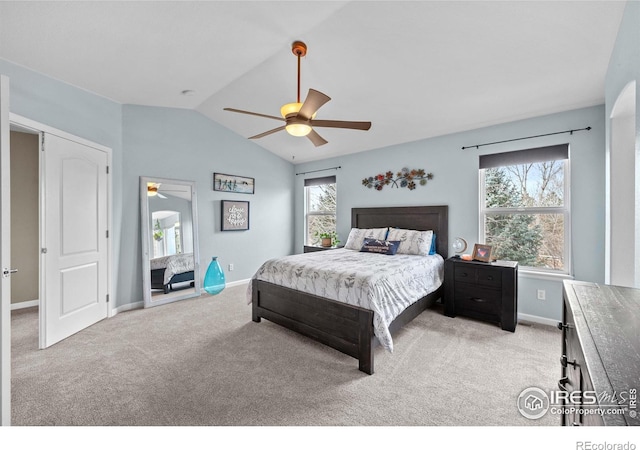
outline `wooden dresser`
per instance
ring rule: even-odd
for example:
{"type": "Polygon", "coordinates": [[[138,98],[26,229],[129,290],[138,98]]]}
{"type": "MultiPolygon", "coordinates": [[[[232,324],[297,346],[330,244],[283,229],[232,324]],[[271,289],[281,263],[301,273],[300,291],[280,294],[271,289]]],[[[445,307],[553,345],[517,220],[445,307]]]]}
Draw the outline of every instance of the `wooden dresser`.
{"type": "Polygon", "coordinates": [[[557,325],[563,330],[562,353],[560,360],[562,376],[558,384],[559,389],[565,392],[562,404],[565,408],[561,424],[570,426],[593,425],[640,425],[638,414],[637,391],[640,387],[640,290],[629,288],[574,281],[564,281],[563,322],[557,325]],[[602,415],[590,413],[595,407],[610,411],[602,415]]]}

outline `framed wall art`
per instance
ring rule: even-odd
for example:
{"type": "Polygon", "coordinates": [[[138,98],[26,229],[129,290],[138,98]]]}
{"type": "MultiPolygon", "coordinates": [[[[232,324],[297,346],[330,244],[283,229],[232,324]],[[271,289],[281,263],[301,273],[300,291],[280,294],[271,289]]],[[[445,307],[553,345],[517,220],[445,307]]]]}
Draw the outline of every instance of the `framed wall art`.
{"type": "Polygon", "coordinates": [[[475,244],[472,256],[473,260],[485,262],[492,262],[492,247],[489,245],[479,244],[475,244]]]}
{"type": "Polygon", "coordinates": [[[249,230],[249,201],[223,200],[221,202],[221,231],[236,231],[249,230]]]}
{"type": "Polygon", "coordinates": [[[254,194],[255,190],[255,179],[250,177],[245,177],[219,173],[213,173],[213,188],[215,191],[219,191],[248,194],[254,194]]]}

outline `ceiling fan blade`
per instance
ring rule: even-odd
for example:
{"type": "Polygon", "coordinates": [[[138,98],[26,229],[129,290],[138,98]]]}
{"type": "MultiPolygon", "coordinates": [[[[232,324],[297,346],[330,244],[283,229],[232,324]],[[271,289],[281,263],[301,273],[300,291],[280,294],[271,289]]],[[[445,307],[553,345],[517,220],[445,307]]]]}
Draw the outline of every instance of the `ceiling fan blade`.
{"type": "Polygon", "coordinates": [[[308,135],[307,133],[307,136],[316,147],[318,147],[327,143],[329,142],[324,139],[318,133],[313,130],[312,129],[308,135]]]}
{"type": "Polygon", "coordinates": [[[324,94],[318,91],[310,88],[308,94],[302,106],[297,115],[298,118],[305,120],[309,120],[316,112],[316,111],[326,103],[332,99],[324,94]]]}
{"type": "Polygon", "coordinates": [[[234,112],[239,113],[251,115],[268,118],[275,119],[281,121],[286,120],[281,117],[269,115],[258,113],[242,110],[231,108],[222,108],[226,111],[234,112]]]}
{"type": "Polygon", "coordinates": [[[166,199],[167,197],[160,193],[157,193],[158,198],[162,199],[166,199]]]}
{"type": "Polygon", "coordinates": [[[312,120],[310,124],[314,127],[344,128],[349,129],[365,130],[369,130],[371,126],[371,122],[342,121],[332,120],[312,120]]]}
{"type": "Polygon", "coordinates": [[[254,136],[249,137],[249,139],[256,139],[261,138],[274,133],[281,131],[285,129],[285,126],[282,126],[262,133],[254,136]]]}

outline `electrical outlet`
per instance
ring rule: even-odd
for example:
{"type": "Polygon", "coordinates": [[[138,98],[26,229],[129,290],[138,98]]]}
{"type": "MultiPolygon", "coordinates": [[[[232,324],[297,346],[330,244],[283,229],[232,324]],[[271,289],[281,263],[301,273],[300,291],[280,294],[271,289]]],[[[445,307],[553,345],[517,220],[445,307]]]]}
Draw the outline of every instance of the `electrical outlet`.
{"type": "Polygon", "coordinates": [[[228,265],[228,269],[229,271],[233,271],[234,269],[234,264],[232,263],[228,265]]]}
{"type": "Polygon", "coordinates": [[[546,291],[544,290],[539,289],[538,291],[537,289],[537,299],[540,300],[545,300],[546,298],[546,291]]]}

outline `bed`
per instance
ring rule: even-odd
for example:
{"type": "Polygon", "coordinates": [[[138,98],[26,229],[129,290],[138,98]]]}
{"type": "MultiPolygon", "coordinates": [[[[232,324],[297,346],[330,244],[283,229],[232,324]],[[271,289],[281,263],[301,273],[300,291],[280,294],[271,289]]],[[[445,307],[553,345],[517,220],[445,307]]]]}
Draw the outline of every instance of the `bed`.
{"type": "MultiPolygon", "coordinates": [[[[358,369],[368,374],[374,374],[373,350],[381,341],[375,336],[374,321],[374,311],[354,305],[337,301],[258,279],[252,279],[251,286],[252,321],[259,322],[263,318],[304,335],[353,357],[359,360],[358,369]]],[[[436,252],[445,260],[447,256],[448,242],[448,206],[420,206],[408,207],[357,208],[352,209],[351,228],[367,229],[390,227],[417,230],[433,230],[436,242],[436,252]]],[[[388,326],[389,333],[393,333],[412,320],[442,296],[444,285],[440,285],[432,292],[417,300],[401,312],[388,326]]],[[[327,250],[327,252],[337,252],[340,250],[327,250]]]]}
{"type": "Polygon", "coordinates": [[[194,255],[191,253],[187,253],[154,258],[150,260],[151,280],[151,289],[161,289],[165,295],[172,289],[174,284],[188,282],[190,286],[194,286],[194,255]]]}

